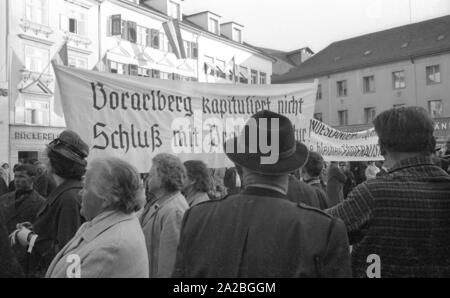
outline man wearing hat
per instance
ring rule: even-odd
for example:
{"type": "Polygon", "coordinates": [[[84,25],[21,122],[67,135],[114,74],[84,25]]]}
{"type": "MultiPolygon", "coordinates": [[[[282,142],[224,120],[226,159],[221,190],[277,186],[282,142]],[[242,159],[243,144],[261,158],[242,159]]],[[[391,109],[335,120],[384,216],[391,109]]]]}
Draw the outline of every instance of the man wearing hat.
{"type": "Polygon", "coordinates": [[[268,111],[262,111],[252,116],[252,123],[256,122],[257,132],[252,134],[260,137],[260,130],[268,135],[266,140],[271,140],[271,136],[278,135],[279,142],[271,145],[279,147],[277,160],[274,164],[265,163],[261,158],[271,154],[263,154],[258,139],[257,152],[253,154],[249,141],[250,120],[246,125],[245,133],[225,144],[225,150],[234,149],[226,153],[231,160],[242,168],[245,190],[238,194],[216,201],[204,202],[188,210],[184,217],[173,277],[206,278],[264,278],[287,277],[346,277],[351,275],[349,249],[346,229],[341,221],[325,214],[321,211],[302,204],[295,204],[287,199],[288,183],[289,174],[302,166],[308,158],[308,151],[306,146],[295,140],[293,127],[289,119],[281,115],[268,111]],[[261,123],[268,123],[268,127],[263,127],[261,123]]]}
{"type": "Polygon", "coordinates": [[[56,139],[47,146],[47,153],[49,161],[49,171],[57,185],[56,189],[50,194],[43,205],[37,213],[36,218],[33,224],[29,223],[18,224],[18,228],[12,237],[12,241],[26,247],[29,253],[29,260],[27,276],[32,277],[43,277],[54,256],[58,253],[75,234],[83,220],[80,214],[81,199],[79,194],[82,188],[82,178],[86,171],[87,162],[86,159],[89,153],[89,147],[74,131],[66,130],[56,139]]]}

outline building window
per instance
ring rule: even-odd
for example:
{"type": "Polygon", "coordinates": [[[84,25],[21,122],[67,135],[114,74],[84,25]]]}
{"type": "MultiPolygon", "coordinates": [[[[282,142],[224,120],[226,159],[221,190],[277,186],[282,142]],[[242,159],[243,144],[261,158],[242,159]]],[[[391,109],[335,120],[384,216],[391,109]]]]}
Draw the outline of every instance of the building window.
{"type": "Polygon", "coordinates": [[[442,100],[431,100],[428,102],[428,106],[431,117],[434,118],[442,117],[443,111],[443,107],[442,100]]]}
{"type": "Polygon", "coordinates": [[[365,108],[364,111],[365,119],[365,123],[368,124],[372,123],[375,118],[376,114],[376,109],[372,107],[368,108],[365,108]]]}
{"type": "Polygon", "coordinates": [[[132,76],[138,76],[139,74],[139,70],[137,69],[139,69],[138,65],[130,64],[128,66],[128,74],[132,76]]]}
{"type": "Polygon", "coordinates": [[[26,19],[35,23],[46,25],[48,25],[48,0],[26,0],[26,19]]]}
{"type": "Polygon", "coordinates": [[[426,69],[426,79],[427,85],[437,84],[441,82],[440,66],[438,65],[434,65],[432,66],[427,66],[426,69]]]}
{"type": "Polygon", "coordinates": [[[323,118],[322,113],[315,113],[314,115],[314,119],[318,120],[319,121],[323,122],[323,118]]]}
{"type": "Polygon", "coordinates": [[[169,42],[167,37],[164,32],[160,32],[159,35],[159,45],[160,45],[159,49],[166,52],[169,52],[169,42]]]}
{"type": "Polygon", "coordinates": [[[260,84],[262,85],[267,84],[267,77],[266,73],[262,72],[261,71],[259,75],[260,79],[260,84]]]}
{"type": "Polygon", "coordinates": [[[68,64],[71,68],[72,67],[87,69],[88,67],[88,59],[86,58],[73,56],[69,56],[68,59],[68,64]]]}
{"type": "Polygon", "coordinates": [[[160,77],[161,79],[165,79],[167,80],[172,79],[172,73],[168,73],[166,72],[160,71],[160,77]]]}
{"type": "Polygon", "coordinates": [[[180,19],[180,4],[176,3],[172,1],[169,1],[168,15],[173,18],[180,19]]]}
{"type": "Polygon", "coordinates": [[[248,84],[249,80],[248,77],[248,68],[243,66],[240,66],[239,69],[239,82],[244,84],[248,84]]]}
{"type": "Polygon", "coordinates": [[[152,77],[155,78],[160,78],[161,76],[161,74],[159,70],[157,70],[153,69],[152,72],[152,77]]]}
{"type": "Polygon", "coordinates": [[[49,103],[45,102],[38,101],[26,100],[25,103],[25,123],[29,124],[38,125],[49,125],[49,103]]]}
{"type": "Polygon", "coordinates": [[[218,20],[211,18],[209,20],[209,27],[211,32],[215,34],[219,34],[219,24],[218,20]]]}
{"type": "Polygon", "coordinates": [[[147,36],[148,30],[147,28],[141,26],[137,26],[136,30],[137,30],[136,44],[144,46],[148,45],[147,44],[147,40],[148,40],[147,36]]]}
{"type": "Polygon", "coordinates": [[[151,77],[152,71],[151,73],[151,69],[144,68],[142,67],[138,67],[138,76],[143,77],[151,77]]]}
{"type": "Polygon", "coordinates": [[[127,66],[126,64],[118,63],[120,62],[109,61],[109,69],[111,73],[122,74],[127,74],[127,66]]]}
{"type": "Polygon", "coordinates": [[[226,79],[225,65],[225,61],[218,59],[216,59],[216,63],[217,73],[216,71],[217,77],[219,77],[225,79],[226,79]]]}
{"type": "Polygon", "coordinates": [[[348,110],[340,110],[342,111],[338,111],[338,118],[339,124],[340,126],[347,125],[348,125],[348,110]]]}
{"type": "Polygon", "coordinates": [[[402,89],[406,87],[405,76],[405,72],[403,71],[397,71],[392,73],[393,84],[393,88],[396,89],[402,89]]]}
{"type": "Polygon", "coordinates": [[[367,77],[363,77],[363,92],[366,93],[371,93],[375,92],[375,77],[373,76],[365,76],[367,77]]]}
{"type": "Polygon", "coordinates": [[[31,46],[25,46],[25,68],[32,72],[41,72],[45,69],[49,62],[49,50],[31,46]]]}
{"type": "Polygon", "coordinates": [[[122,27],[121,29],[122,23],[121,16],[120,14],[118,15],[112,15],[111,18],[111,26],[110,31],[112,36],[120,36],[122,33],[122,27]]]}
{"type": "Polygon", "coordinates": [[[347,81],[345,80],[341,81],[338,81],[337,84],[337,92],[339,97],[347,96],[347,81]]]}
{"type": "Polygon", "coordinates": [[[87,35],[87,12],[78,7],[73,5],[69,5],[65,13],[60,15],[60,30],[67,31],[71,33],[83,36],[87,35]]]}
{"type": "Polygon", "coordinates": [[[198,47],[197,43],[192,42],[188,41],[184,41],[184,45],[187,58],[198,59],[198,47]]]}
{"type": "Polygon", "coordinates": [[[234,41],[241,43],[242,43],[242,31],[240,29],[234,28],[233,29],[233,37],[234,41]]]}
{"type": "Polygon", "coordinates": [[[213,76],[215,75],[215,69],[216,67],[214,65],[214,57],[206,56],[206,55],[204,56],[205,62],[205,74],[213,76]]]}
{"type": "Polygon", "coordinates": [[[322,85],[320,84],[319,83],[316,96],[316,100],[321,100],[322,98],[322,85]]]}
{"type": "Polygon", "coordinates": [[[255,70],[251,70],[251,84],[258,84],[258,72],[255,70]]]}

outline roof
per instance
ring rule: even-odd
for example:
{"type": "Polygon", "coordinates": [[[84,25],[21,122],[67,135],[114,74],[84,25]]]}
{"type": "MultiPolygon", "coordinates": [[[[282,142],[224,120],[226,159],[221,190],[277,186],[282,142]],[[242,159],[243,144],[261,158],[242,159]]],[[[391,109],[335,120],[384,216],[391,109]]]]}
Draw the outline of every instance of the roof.
{"type": "Polygon", "coordinates": [[[196,29],[214,36],[218,38],[223,39],[232,44],[237,45],[242,47],[243,46],[252,50],[259,53],[259,54],[264,56],[275,62],[275,58],[263,51],[261,49],[246,42],[240,43],[233,40],[229,38],[222,34],[220,36],[216,34],[212,33],[200,26],[186,19],[187,16],[183,15],[183,17],[182,24],[183,24],[187,25],[196,29]]]}
{"type": "Polygon", "coordinates": [[[194,14],[188,15],[185,16],[188,18],[195,16],[200,15],[207,13],[209,13],[219,17],[221,17],[221,16],[215,13],[208,10],[200,12],[194,14]]]}
{"type": "Polygon", "coordinates": [[[295,66],[295,64],[290,60],[288,56],[289,52],[280,51],[280,50],[258,47],[258,49],[270,56],[271,56],[277,60],[280,61],[290,64],[290,65],[295,66]]]}
{"type": "MultiPolygon", "coordinates": [[[[194,15],[202,14],[208,12],[213,13],[209,11],[205,11],[191,15],[182,15],[182,19],[181,24],[186,25],[198,30],[209,34],[221,39],[225,40],[230,43],[236,45],[243,47],[248,48],[273,61],[275,61],[273,57],[262,51],[258,48],[252,45],[245,42],[241,43],[236,42],[229,38],[223,35],[220,36],[210,32],[202,27],[188,20],[188,18],[194,15]]],[[[131,2],[126,1],[122,3],[128,4],[132,6],[135,6],[143,8],[164,18],[169,19],[167,15],[144,2],[141,2],[137,5],[131,2]]]]}
{"type": "Polygon", "coordinates": [[[221,23],[221,27],[222,25],[233,24],[243,27],[245,27],[245,26],[241,24],[234,21],[228,21],[230,22],[221,23]]]}
{"type": "Polygon", "coordinates": [[[388,63],[412,59],[416,57],[426,56],[450,51],[450,15],[377,32],[356,37],[332,43],[327,47],[306,61],[301,65],[292,69],[288,73],[273,79],[274,83],[292,82],[307,79],[316,78],[321,76],[388,63]]]}

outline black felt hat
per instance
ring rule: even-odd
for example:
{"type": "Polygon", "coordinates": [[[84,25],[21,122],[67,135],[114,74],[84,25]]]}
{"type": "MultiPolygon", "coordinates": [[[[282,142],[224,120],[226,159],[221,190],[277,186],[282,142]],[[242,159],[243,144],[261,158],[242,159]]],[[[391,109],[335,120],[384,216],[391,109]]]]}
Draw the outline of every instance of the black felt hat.
{"type": "Polygon", "coordinates": [[[242,132],[238,137],[228,140],[224,145],[224,149],[227,156],[235,163],[253,172],[265,175],[280,175],[290,173],[303,166],[306,162],[308,158],[308,150],[306,146],[295,139],[294,127],[289,119],[282,115],[266,110],[254,114],[247,122],[242,132]],[[275,162],[268,162],[263,160],[272,154],[268,149],[269,147],[272,151],[278,144],[278,152],[275,162]],[[278,135],[278,140],[271,140],[272,135],[278,135]],[[268,148],[260,148],[262,143],[263,145],[268,144],[268,148]],[[267,140],[262,142],[260,136],[267,140]]]}

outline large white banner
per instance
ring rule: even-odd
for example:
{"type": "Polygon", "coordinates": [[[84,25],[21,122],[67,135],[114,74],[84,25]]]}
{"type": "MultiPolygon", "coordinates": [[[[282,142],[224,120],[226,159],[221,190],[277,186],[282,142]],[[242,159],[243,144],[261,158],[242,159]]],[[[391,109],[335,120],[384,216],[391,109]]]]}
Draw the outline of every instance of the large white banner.
{"type": "Polygon", "coordinates": [[[89,159],[107,155],[123,158],[133,164],[141,172],[149,171],[151,158],[161,152],[176,154],[184,161],[192,159],[203,160],[210,168],[228,167],[233,165],[223,153],[223,141],[237,135],[250,116],[261,110],[270,110],[287,116],[295,127],[296,138],[309,146],[310,149],[322,153],[327,160],[373,160],[379,157],[377,151],[371,147],[376,146],[376,138],[371,133],[351,134],[339,132],[313,119],[317,82],[298,84],[271,85],[213,84],[165,80],[119,75],[54,65],[58,86],[55,100],[61,102],[67,127],[77,132],[91,148],[89,159]]]}
{"type": "Polygon", "coordinates": [[[309,139],[307,143],[309,146],[309,150],[320,153],[326,161],[370,161],[383,160],[384,158],[380,155],[380,151],[378,143],[378,137],[374,129],[371,129],[359,132],[345,132],[337,130],[321,122],[311,118],[309,129],[309,139]]]}

